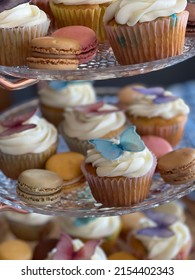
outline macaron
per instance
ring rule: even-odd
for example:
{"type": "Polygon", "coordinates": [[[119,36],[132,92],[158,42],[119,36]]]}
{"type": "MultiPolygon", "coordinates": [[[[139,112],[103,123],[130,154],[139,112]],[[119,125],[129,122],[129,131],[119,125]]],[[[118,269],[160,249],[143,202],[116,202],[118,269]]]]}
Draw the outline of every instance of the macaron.
{"type": "Polygon", "coordinates": [[[151,152],[155,155],[157,159],[161,157],[167,153],[172,151],[173,149],[169,142],[163,138],[157,136],[149,135],[148,135],[141,136],[141,137],[144,143],[151,152]]]}
{"type": "Polygon", "coordinates": [[[31,260],[32,258],[32,249],[28,243],[24,241],[17,239],[13,240],[9,240],[5,241],[0,244],[0,260],[31,260]]]}
{"type": "Polygon", "coordinates": [[[79,60],[79,64],[81,63],[85,63],[93,59],[94,56],[96,55],[97,49],[98,44],[95,32],[91,29],[87,27],[83,26],[68,26],[60,28],[53,33],[52,34],[53,37],[65,38],[71,40],[73,40],[77,42],[79,46],[78,51],[75,53],[75,57],[79,60]]]}
{"type": "Polygon", "coordinates": [[[191,148],[182,148],[175,150],[168,153],[158,159],[157,167],[159,172],[161,176],[164,180],[167,183],[174,184],[172,185],[184,184],[192,181],[195,180],[195,149],[191,148]]]}
{"type": "Polygon", "coordinates": [[[131,84],[133,85],[128,85],[124,87],[121,88],[118,92],[118,97],[119,103],[126,105],[129,105],[133,103],[133,101],[143,96],[142,94],[137,91],[136,92],[136,88],[143,88],[144,86],[140,84],[131,84]]]}
{"type": "Polygon", "coordinates": [[[22,172],[18,178],[17,187],[16,186],[16,191],[19,197],[24,201],[31,204],[38,205],[43,205],[52,204],[60,200],[63,180],[59,175],[53,172],[47,170],[37,169],[30,169],[22,172]]]}
{"type": "Polygon", "coordinates": [[[79,61],[77,55],[81,53],[79,42],[68,38],[62,38],[47,36],[45,37],[40,37],[36,38],[31,41],[31,56],[27,58],[27,63],[30,68],[46,69],[57,70],[73,70],[77,69],[79,61]]]}
{"type": "Polygon", "coordinates": [[[186,8],[186,9],[189,13],[189,16],[187,24],[186,33],[189,37],[189,35],[193,35],[194,37],[195,33],[195,3],[191,2],[193,3],[188,2],[186,8]]]}
{"type": "Polygon", "coordinates": [[[78,187],[83,186],[83,185],[86,181],[80,167],[84,159],[84,155],[80,153],[74,152],[62,152],[64,153],[60,153],[52,155],[46,162],[45,167],[46,170],[52,171],[58,174],[63,180],[63,190],[69,190],[78,187]]]}

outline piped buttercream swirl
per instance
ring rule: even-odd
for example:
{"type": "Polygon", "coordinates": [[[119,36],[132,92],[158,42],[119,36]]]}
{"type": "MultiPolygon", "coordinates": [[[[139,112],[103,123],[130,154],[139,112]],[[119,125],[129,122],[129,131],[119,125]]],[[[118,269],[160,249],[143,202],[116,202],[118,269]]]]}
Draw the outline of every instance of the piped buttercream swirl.
{"type": "Polygon", "coordinates": [[[22,4],[15,7],[9,10],[6,10],[1,13],[0,14],[0,28],[4,28],[25,27],[37,25],[47,21],[48,19],[46,13],[38,8],[37,6],[26,3],[27,4],[22,4]]]}
{"type": "Polygon", "coordinates": [[[124,153],[120,157],[115,160],[111,160],[104,158],[95,148],[87,151],[86,163],[91,163],[93,167],[97,168],[96,169],[96,172],[99,177],[111,177],[122,176],[131,178],[135,178],[143,176],[148,173],[151,169],[153,165],[153,156],[150,151],[146,147],[143,151],[139,152],[132,152],[124,151],[124,153]]]}
{"type": "Polygon", "coordinates": [[[154,20],[160,17],[165,17],[170,16],[173,14],[183,12],[187,4],[187,0],[168,0],[170,1],[158,0],[117,0],[110,5],[106,10],[104,17],[104,22],[106,23],[113,19],[119,24],[123,25],[126,24],[129,26],[132,26],[139,22],[146,22],[154,20]]]}
{"type": "MultiPolygon", "coordinates": [[[[0,138],[0,149],[3,153],[15,155],[20,155],[28,153],[40,153],[48,149],[52,144],[56,143],[57,139],[57,131],[55,127],[44,119],[35,115],[29,119],[26,123],[35,124],[36,124],[36,127],[32,129],[29,129],[19,133],[15,133],[11,135],[3,137],[0,138]]],[[[1,128],[0,126],[0,131],[3,130],[2,126],[1,128]]]]}
{"type": "MultiPolygon", "coordinates": [[[[120,128],[125,124],[126,120],[125,114],[122,111],[105,114],[94,116],[90,116],[85,113],[74,110],[75,109],[68,108],[63,115],[65,119],[62,125],[64,131],[69,137],[73,137],[82,140],[89,140],[95,138],[100,138],[104,136],[111,131],[116,130],[120,128]]],[[[98,111],[105,110],[110,110],[117,109],[115,106],[108,104],[104,104],[98,111]]]]}

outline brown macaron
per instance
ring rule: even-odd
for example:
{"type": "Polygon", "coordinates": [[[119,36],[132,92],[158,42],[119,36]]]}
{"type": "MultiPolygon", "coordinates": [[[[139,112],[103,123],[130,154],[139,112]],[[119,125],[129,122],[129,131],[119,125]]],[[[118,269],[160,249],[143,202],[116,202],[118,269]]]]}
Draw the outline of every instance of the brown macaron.
{"type": "Polygon", "coordinates": [[[77,69],[79,61],[76,55],[80,53],[80,46],[78,41],[68,38],[63,38],[47,36],[48,37],[40,37],[36,38],[31,41],[31,57],[27,57],[27,63],[30,68],[46,69],[59,70],[73,70],[77,69]]]}
{"type": "Polygon", "coordinates": [[[188,183],[189,182],[195,180],[195,149],[191,148],[181,148],[176,150],[175,150],[168,153],[158,159],[158,162],[157,167],[160,174],[166,183],[169,183],[175,185],[188,183]]]}

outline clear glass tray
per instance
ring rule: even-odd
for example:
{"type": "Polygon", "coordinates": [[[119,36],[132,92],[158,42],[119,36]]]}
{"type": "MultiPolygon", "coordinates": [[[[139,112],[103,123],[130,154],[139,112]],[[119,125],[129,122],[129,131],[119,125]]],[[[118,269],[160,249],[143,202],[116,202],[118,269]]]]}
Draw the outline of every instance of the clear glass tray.
{"type": "MultiPolygon", "coordinates": [[[[0,204],[3,203],[8,205],[12,208],[18,209],[19,211],[23,210],[29,212],[33,212],[50,215],[57,215],[81,217],[94,217],[120,215],[140,211],[166,203],[180,198],[195,190],[195,181],[181,185],[175,185],[165,184],[157,172],[153,179],[152,187],[149,195],[147,199],[140,203],[130,207],[106,208],[96,202],[92,196],[88,185],[82,188],[73,191],[61,198],[60,202],[51,205],[43,206],[34,206],[20,201],[15,191],[16,181],[8,179],[0,171],[0,204]]],[[[194,121],[189,119],[181,145],[184,146],[193,147],[195,142],[194,128],[194,121]]],[[[19,111],[21,112],[29,108],[38,106],[38,100],[32,100],[14,108],[8,110],[0,116],[2,117],[6,117],[6,115],[12,115],[19,111]]],[[[67,150],[67,146],[61,137],[58,149],[59,152],[67,150]]]]}
{"type": "Polygon", "coordinates": [[[184,50],[183,54],[165,59],[149,62],[138,64],[123,66],[119,65],[115,58],[111,48],[106,44],[100,44],[98,52],[95,58],[88,63],[80,65],[77,70],[54,70],[30,69],[26,66],[20,67],[12,67],[0,66],[0,73],[20,78],[43,80],[99,80],[132,76],[146,73],[162,69],[176,64],[184,61],[194,56],[195,54],[195,37],[186,37],[185,43],[184,50]]]}

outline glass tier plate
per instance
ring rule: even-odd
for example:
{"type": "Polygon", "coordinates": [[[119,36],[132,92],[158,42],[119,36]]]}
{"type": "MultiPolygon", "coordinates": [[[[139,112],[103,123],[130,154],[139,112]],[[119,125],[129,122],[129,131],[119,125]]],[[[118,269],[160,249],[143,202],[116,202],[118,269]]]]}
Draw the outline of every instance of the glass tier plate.
{"type": "MultiPolygon", "coordinates": [[[[176,185],[165,184],[157,172],[153,179],[151,190],[147,199],[140,203],[129,207],[120,207],[106,208],[96,202],[92,196],[88,185],[70,192],[63,196],[59,202],[55,204],[44,206],[36,206],[25,203],[20,200],[16,193],[16,181],[8,179],[0,171],[0,204],[3,203],[20,211],[23,210],[28,212],[32,212],[50,215],[58,215],[80,217],[94,217],[118,215],[126,214],[147,209],[153,207],[178,199],[186,195],[195,190],[195,181],[189,182],[188,184],[176,185]]],[[[194,129],[194,122],[193,118],[190,118],[187,123],[185,133],[181,145],[182,146],[194,147],[195,140],[194,129]]],[[[38,106],[38,100],[33,100],[8,110],[0,116],[3,117],[14,114],[19,111],[20,112],[25,111],[26,109],[38,106]]],[[[60,137],[58,152],[67,150],[67,147],[61,136],[60,137]]],[[[112,97],[108,97],[106,100],[110,99],[112,97]]]]}
{"type": "Polygon", "coordinates": [[[77,70],[53,70],[31,69],[25,66],[19,67],[12,67],[0,66],[0,73],[20,78],[43,80],[99,80],[132,76],[146,73],[162,69],[176,64],[184,61],[194,56],[195,54],[195,37],[186,37],[184,49],[183,54],[177,56],[155,61],[131,65],[127,65],[123,66],[118,64],[112,50],[108,44],[100,44],[96,57],[88,63],[80,65],[77,70]]]}

